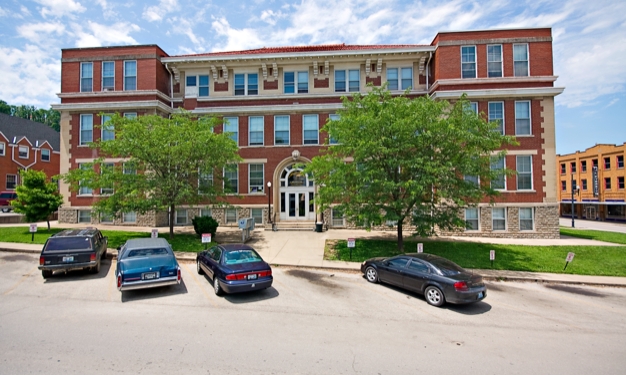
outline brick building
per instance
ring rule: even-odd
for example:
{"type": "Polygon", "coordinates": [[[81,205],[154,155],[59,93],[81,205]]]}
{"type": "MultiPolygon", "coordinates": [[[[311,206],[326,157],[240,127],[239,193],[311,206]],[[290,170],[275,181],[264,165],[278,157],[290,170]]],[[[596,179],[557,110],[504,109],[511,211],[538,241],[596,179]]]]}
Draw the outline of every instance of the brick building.
{"type": "Polygon", "coordinates": [[[19,183],[19,171],[31,169],[44,171],[50,177],[60,174],[60,134],[47,125],[29,120],[0,113],[0,190],[14,190],[19,183]]]}
{"type": "MultiPolygon", "coordinates": [[[[357,91],[366,92],[368,83],[378,86],[387,83],[392,93],[400,94],[409,87],[411,97],[430,95],[437,99],[455,100],[466,92],[474,108],[492,121],[499,121],[504,134],[517,136],[521,145],[509,148],[509,154],[493,167],[517,169],[519,176],[496,182],[502,193],[495,207],[483,202],[479,208],[463,211],[469,226],[465,235],[526,237],[558,237],[558,206],[555,188],[555,146],[554,97],[564,90],[554,86],[551,28],[438,33],[431,45],[329,45],[269,48],[177,56],[169,56],[156,45],[71,49],[62,50],[62,76],[61,103],[52,107],[61,111],[62,173],[98,156],[84,144],[105,135],[93,132],[93,125],[102,123],[98,113],[117,112],[130,116],[152,113],[166,115],[181,107],[200,115],[216,115],[224,118],[224,124],[215,131],[229,131],[238,143],[243,161],[234,172],[227,172],[227,178],[243,198],[229,201],[237,208],[181,207],[176,214],[176,224],[187,224],[194,215],[210,213],[224,225],[234,224],[238,217],[252,216],[262,223],[268,223],[268,206],[277,223],[303,222],[312,224],[317,215],[314,202],[316,186],[296,165],[309,162],[324,146],[327,136],[321,129],[326,122],[333,119],[341,105],[340,97],[357,91]]],[[[97,194],[87,191],[69,194],[64,186],[66,199],[59,218],[66,222],[98,222],[102,219],[90,216],[90,207],[97,194]]],[[[167,225],[166,213],[143,215],[129,213],[117,218],[106,218],[106,222],[151,225],[167,225]]],[[[331,210],[323,216],[330,227],[350,226],[338,213],[331,210]]]]}
{"type": "Polygon", "coordinates": [[[581,152],[563,155],[557,155],[556,161],[557,165],[558,197],[560,204],[560,216],[567,217],[572,217],[572,187],[574,190],[574,218],[579,219],[610,221],[626,221],[626,192],[625,185],[626,171],[624,167],[624,160],[626,156],[626,143],[621,145],[598,144],[581,152]]]}

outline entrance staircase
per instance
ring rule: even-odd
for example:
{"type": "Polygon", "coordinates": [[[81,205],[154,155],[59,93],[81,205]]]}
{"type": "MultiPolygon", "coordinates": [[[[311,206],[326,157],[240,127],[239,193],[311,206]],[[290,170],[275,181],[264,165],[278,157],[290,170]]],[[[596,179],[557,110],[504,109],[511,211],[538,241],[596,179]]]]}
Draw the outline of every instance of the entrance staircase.
{"type": "Polygon", "coordinates": [[[264,228],[265,231],[269,231],[273,230],[280,231],[315,231],[315,221],[280,221],[273,226],[271,225],[266,225],[264,228]]]}

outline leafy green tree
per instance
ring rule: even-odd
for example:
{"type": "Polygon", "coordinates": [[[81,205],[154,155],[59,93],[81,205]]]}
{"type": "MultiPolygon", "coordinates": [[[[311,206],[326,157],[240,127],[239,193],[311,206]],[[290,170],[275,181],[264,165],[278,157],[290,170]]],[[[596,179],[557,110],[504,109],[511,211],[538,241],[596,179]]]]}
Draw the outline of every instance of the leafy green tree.
{"type": "Polygon", "coordinates": [[[17,194],[17,199],[12,201],[11,204],[15,212],[24,214],[26,221],[31,222],[47,221],[48,231],[50,228],[49,216],[56,211],[63,201],[63,197],[58,192],[57,183],[48,181],[45,172],[30,169],[20,171],[20,176],[22,180],[22,184],[17,186],[16,190],[17,194]]]}
{"type": "Polygon", "coordinates": [[[496,131],[496,124],[487,122],[473,111],[465,97],[451,104],[446,101],[435,101],[427,96],[411,99],[405,96],[393,96],[384,88],[374,88],[367,95],[357,94],[349,98],[344,97],[338,120],[328,121],[324,128],[335,144],[331,145],[307,167],[320,187],[317,199],[318,206],[322,211],[332,205],[349,220],[367,227],[386,224],[397,225],[398,249],[403,251],[403,227],[405,219],[415,225],[417,235],[426,236],[434,234],[434,228],[451,229],[465,226],[464,220],[458,216],[460,208],[474,206],[486,197],[494,198],[497,193],[488,183],[513,171],[490,169],[492,162],[506,153],[501,148],[515,142],[514,138],[502,135],[496,131]]]}
{"type": "Polygon", "coordinates": [[[63,177],[72,189],[87,188],[93,189],[94,194],[102,194],[94,206],[95,211],[109,215],[117,215],[127,212],[163,211],[169,208],[170,238],[172,238],[176,207],[182,204],[209,203],[221,203],[224,195],[222,169],[240,161],[237,145],[227,133],[216,134],[212,129],[222,121],[213,117],[203,117],[195,119],[188,113],[182,112],[167,118],[156,115],[140,116],[132,120],[116,114],[102,127],[115,133],[114,139],[92,143],[91,147],[98,150],[99,158],[80,169],[72,170],[63,177]],[[106,158],[120,158],[125,161],[116,165],[108,162],[106,158]]]}
{"type": "Polygon", "coordinates": [[[5,101],[1,100],[0,101],[0,113],[4,113],[10,115],[12,114],[12,110],[10,105],[8,105],[5,101]]]}
{"type": "Polygon", "coordinates": [[[47,125],[57,131],[60,131],[60,112],[57,111],[51,108],[47,110],[43,109],[38,109],[33,106],[21,105],[22,106],[10,105],[0,99],[0,113],[4,113],[10,115],[42,123],[47,125]]]}

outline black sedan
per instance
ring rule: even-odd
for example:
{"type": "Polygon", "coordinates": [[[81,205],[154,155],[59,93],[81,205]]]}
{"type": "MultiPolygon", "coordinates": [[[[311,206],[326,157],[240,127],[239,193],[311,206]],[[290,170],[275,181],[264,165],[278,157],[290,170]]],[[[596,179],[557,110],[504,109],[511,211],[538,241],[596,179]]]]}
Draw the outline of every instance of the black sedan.
{"type": "Polygon", "coordinates": [[[261,257],[253,248],[244,244],[229,244],[225,245],[218,245],[197,254],[197,274],[207,274],[212,280],[215,294],[247,292],[269,288],[272,284],[273,280],[271,267],[261,257]]]}
{"type": "Polygon", "coordinates": [[[427,302],[434,306],[442,306],[445,302],[457,304],[471,303],[479,301],[486,297],[486,287],[481,276],[468,271],[446,259],[435,255],[424,253],[409,253],[388,258],[372,258],[362,263],[361,270],[368,281],[373,283],[382,282],[394,285],[424,295],[427,302]]]}

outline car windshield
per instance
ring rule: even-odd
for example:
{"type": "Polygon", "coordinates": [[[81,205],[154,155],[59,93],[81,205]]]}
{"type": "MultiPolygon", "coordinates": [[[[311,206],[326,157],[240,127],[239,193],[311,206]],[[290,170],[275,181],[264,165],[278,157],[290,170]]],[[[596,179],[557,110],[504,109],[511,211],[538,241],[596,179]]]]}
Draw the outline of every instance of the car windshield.
{"type": "Polygon", "coordinates": [[[244,249],[229,251],[225,253],[224,260],[225,264],[229,265],[230,264],[235,264],[255,262],[262,261],[262,259],[254,250],[244,249]]]}
{"type": "Polygon", "coordinates": [[[460,273],[465,272],[465,270],[456,264],[448,260],[444,259],[433,259],[429,262],[440,270],[444,275],[456,275],[460,273]]]}
{"type": "Polygon", "coordinates": [[[86,237],[60,237],[58,238],[52,238],[48,239],[44,249],[45,252],[52,251],[81,250],[91,250],[92,248],[90,238],[86,237]]]}
{"type": "Polygon", "coordinates": [[[166,248],[144,248],[142,249],[135,249],[129,250],[126,254],[125,258],[147,257],[152,256],[165,255],[169,254],[166,248]]]}
{"type": "Polygon", "coordinates": [[[14,193],[0,193],[0,198],[14,198],[14,193]]]}

